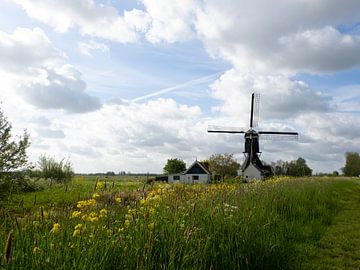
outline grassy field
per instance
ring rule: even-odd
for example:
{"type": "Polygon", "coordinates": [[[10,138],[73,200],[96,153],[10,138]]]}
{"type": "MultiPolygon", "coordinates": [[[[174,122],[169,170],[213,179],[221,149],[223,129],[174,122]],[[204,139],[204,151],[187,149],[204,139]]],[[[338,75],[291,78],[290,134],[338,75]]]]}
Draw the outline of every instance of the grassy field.
{"type": "Polygon", "coordinates": [[[0,250],[2,259],[2,266],[8,269],[148,269],[359,269],[359,230],[353,231],[359,223],[360,189],[357,180],[341,178],[317,178],[299,179],[277,178],[263,182],[247,184],[176,185],[161,184],[145,185],[140,180],[109,179],[96,183],[95,179],[77,178],[69,187],[53,186],[40,192],[12,196],[1,210],[0,250]]]}

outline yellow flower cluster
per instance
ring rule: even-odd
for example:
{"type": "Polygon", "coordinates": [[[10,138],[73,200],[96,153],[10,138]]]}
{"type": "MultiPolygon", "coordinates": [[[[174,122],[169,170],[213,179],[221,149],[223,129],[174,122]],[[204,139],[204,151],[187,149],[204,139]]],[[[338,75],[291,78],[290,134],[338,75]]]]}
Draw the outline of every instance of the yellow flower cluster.
{"type": "Polygon", "coordinates": [[[100,190],[103,189],[103,183],[100,181],[99,180],[96,184],[96,190],[100,190]]]}
{"type": "Polygon", "coordinates": [[[60,224],[58,223],[54,223],[52,228],[51,231],[52,233],[56,234],[60,232],[60,224]]]}
{"type": "Polygon", "coordinates": [[[93,199],[97,199],[101,196],[97,193],[94,193],[92,196],[93,199]]]}
{"type": "Polygon", "coordinates": [[[41,251],[42,250],[38,247],[34,247],[33,250],[33,254],[36,255],[40,253],[41,251]]]}
{"type": "Polygon", "coordinates": [[[87,199],[89,200],[79,201],[78,200],[77,207],[77,208],[81,209],[86,207],[93,206],[96,204],[96,200],[94,199],[87,199]]]}
{"type": "Polygon", "coordinates": [[[83,224],[80,223],[78,224],[74,227],[73,237],[75,237],[80,236],[82,228],[83,228],[83,224]]]}
{"type": "Polygon", "coordinates": [[[80,211],[73,211],[71,215],[71,218],[76,218],[80,217],[81,213],[80,211]]]}

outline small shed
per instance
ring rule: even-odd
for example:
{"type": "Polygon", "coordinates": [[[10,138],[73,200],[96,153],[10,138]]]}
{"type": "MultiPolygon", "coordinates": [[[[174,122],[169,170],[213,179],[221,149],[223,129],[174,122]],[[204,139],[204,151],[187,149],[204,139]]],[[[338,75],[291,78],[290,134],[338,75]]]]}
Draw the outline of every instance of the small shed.
{"type": "Polygon", "coordinates": [[[196,160],[187,170],[181,173],[177,174],[169,174],[168,177],[168,182],[171,183],[177,182],[190,183],[210,183],[211,179],[211,173],[205,164],[202,163],[196,160]]]}

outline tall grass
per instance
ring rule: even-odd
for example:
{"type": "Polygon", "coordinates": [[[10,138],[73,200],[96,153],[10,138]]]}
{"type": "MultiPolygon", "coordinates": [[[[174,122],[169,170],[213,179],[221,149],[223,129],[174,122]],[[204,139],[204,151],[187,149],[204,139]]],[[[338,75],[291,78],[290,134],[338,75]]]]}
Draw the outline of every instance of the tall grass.
{"type": "Polygon", "coordinates": [[[60,209],[35,207],[35,213],[22,216],[12,216],[3,211],[0,236],[4,241],[0,249],[4,251],[7,234],[12,230],[13,249],[7,268],[58,269],[298,269],[307,254],[309,245],[320,238],[339,209],[342,188],[351,188],[354,183],[350,181],[301,179],[283,180],[276,179],[271,181],[249,184],[177,185],[158,185],[133,192],[109,192],[97,190],[87,199],[60,209]]]}

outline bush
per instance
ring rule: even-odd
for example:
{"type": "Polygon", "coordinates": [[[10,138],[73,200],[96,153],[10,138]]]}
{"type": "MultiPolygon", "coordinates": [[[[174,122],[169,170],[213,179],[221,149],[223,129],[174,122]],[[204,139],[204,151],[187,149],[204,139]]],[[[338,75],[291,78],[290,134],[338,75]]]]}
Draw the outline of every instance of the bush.
{"type": "Polygon", "coordinates": [[[45,156],[41,156],[38,163],[40,171],[39,175],[43,178],[48,179],[57,183],[67,183],[71,181],[74,175],[73,169],[70,161],[66,161],[63,159],[59,162],[57,162],[54,158],[45,156]]]}
{"type": "Polygon", "coordinates": [[[42,184],[30,177],[28,171],[20,171],[16,172],[6,173],[1,173],[0,176],[0,200],[4,199],[8,196],[15,193],[24,192],[31,192],[41,190],[45,189],[44,188],[42,184]]]}

